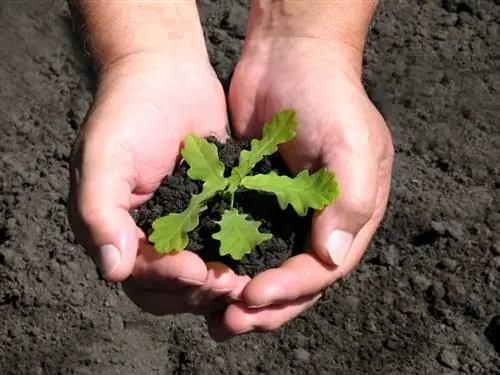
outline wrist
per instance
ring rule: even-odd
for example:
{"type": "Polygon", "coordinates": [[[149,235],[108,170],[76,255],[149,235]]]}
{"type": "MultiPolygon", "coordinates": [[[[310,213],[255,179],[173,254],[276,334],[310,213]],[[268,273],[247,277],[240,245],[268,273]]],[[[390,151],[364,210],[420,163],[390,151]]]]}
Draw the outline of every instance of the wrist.
{"type": "Polygon", "coordinates": [[[303,40],[312,39],[331,46],[357,64],[361,65],[366,38],[372,18],[378,4],[378,0],[325,1],[321,0],[298,1],[294,0],[252,0],[252,4],[247,34],[248,44],[253,40],[257,43],[267,43],[264,41],[278,42],[284,39],[290,39],[303,40]]]}
{"type": "Polygon", "coordinates": [[[173,55],[182,57],[197,56],[202,56],[208,59],[202,30],[195,0],[177,1],[166,0],[155,2],[142,2],[130,0],[117,2],[104,0],[87,1],[83,0],[69,0],[73,12],[81,22],[84,30],[86,47],[99,67],[104,69],[118,61],[137,54],[155,56],[166,55],[173,55]]]}

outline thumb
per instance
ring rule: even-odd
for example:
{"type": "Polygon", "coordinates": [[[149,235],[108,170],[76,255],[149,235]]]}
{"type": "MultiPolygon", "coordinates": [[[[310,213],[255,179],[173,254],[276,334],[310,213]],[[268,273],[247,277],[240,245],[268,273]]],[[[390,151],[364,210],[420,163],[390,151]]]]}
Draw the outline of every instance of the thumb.
{"type": "Polygon", "coordinates": [[[130,186],[120,174],[119,169],[115,167],[109,168],[104,160],[97,161],[86,160],[82,162],[77,161],[75,166],[71,168],[71,183],[69,201],[69,220],[77,241],[84,246],[98,268],[103,278],[109,282],[122,282],[130,276],[134,266],[138,249],[139,235],[135,222],[129,213],[131,192],[130,186]]]}
{"type": "Polygon", "coordinates": [[[364,250],[363,245],[356,238],[361,229],[370,221],[375,209],[378,186],[378,159],[368,152],[357,153],[348,152],[336,152],[326,157],[326,167],[335,174],[340,191],[340,195],[332,204],[321,211],[317,211],[313,217],[311,237],[312,246],[318,256],[326,263],[341,266],[351,252],[360,253],[352,256],[361,257],[364,250]]]}

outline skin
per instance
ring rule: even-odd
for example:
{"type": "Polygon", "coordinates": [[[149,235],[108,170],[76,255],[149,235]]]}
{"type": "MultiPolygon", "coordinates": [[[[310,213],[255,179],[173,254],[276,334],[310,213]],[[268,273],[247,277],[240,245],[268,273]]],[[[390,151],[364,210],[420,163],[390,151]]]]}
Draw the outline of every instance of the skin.
{"type": "Polygon", "coordinates": [[[150,198],[165,175],[172,172],[178,160],[182,138],[190,131],[202,136],[215,135],[224,141],[227,119],[224,92],[209,63],[195,2],[162,1],[142,3],[132,2],[81,1],[75,2],[75,11],[86,23],[87,40],[100,71],[99,88],[93,105],[75,146],[71,166],[70,221],[76,236],[109,282],[121,282],[130,298],[145,311],[158,315],[189,312],[206,316],[210,335],[217,340],[225,340],[242,333],[275,331],[313,305],[321,296],[323,290],[353,270],[365,252],[385,213],[389,192],[394,154],[390,132],[383,118],[368,98],[361,83],[362,54],[369,23],[377,5],[375,1],[307,1],[253,0],[243,53],[233,76],[228,101],[235,135],[246,138],[260,135],[262,124],[284,108],[296,108],[301,126],[294,142],[281,148],[280,152],[293,173],[305,168],[312,170],[325,166],[336,173],[342,195],[333,205],[315,213],[308,250],[288,260],[279,268],[268,270],[252,278],[238,275],[220,263],[205,264],[190,251],[160,257],[145,240],[144,236],[127,213],[150,198]]]}

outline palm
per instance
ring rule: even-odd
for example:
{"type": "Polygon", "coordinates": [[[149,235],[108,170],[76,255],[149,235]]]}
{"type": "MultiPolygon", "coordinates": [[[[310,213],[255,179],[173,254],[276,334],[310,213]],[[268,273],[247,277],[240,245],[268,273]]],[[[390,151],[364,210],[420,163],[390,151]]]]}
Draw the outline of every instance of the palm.
{"type": "Polygon", "coordinates": [[[267,68],[242,60],[236,70],[231,88],[230,102],[233,112],[240,121],[234,121],[235,132],[238,136],[247,137],[257,136],[261,129],[262,124],[269,120],[274,114],[286,108],[296,108],[300,125],[295,140],[281,148],[281,153],[293,173],[304,168],[315,169],[323,165],[327,156],[335,149],[339,153],[352,152],[354,147],[364,147],[356,137],[367,133],[367,124],[378,131],[387,132],[385,122],[366,95],[354,71],[347,71],[340,63],[334,64],[330,57],[318,58],[318,53],[314,54],[315,58],[302,57],[293,59],[284,51],[282,55],[278,55],[267,68]],[[251,118],[242,113],[249,113],[247,106],[253,106],[251,118]],[[351,129],[347,133],[344,128],[347,123],[351,129]],[[325,72],[325,65],[330,68],[325,72]],[[359,121],[360,117],[367,121],[359,121]]]}
{"type": "Polygon", "coordinates": [[[109,151],[108,156],[120,162],[117,168],[123,168],[122,173],[131,180],[132,193],[131,206],[141,204],[151,196],[163,178],[174,169],[183,137],[190,131],[204,136],[213,134],[221,135],[225,132],[226,114],[224,94],[220,84],[210,70],[205,67],[195,67],[180,73],[162,69],[141,70],[138,74],[121,78],[108,78],[112,83],[107,91],[105,83],[91,119],[97,124],[104,120],[100,117],[113,116],[113,126],[106,128],[91,127],[87,132],[92,132],[93,145],[109,151]],[[99,145],[95,145],[96,139],[101,140],[99,145]],[[106,131],[106,134],[94,134],[106,131]],[[182,76],[182,81],[175,77],[182,76]]]}

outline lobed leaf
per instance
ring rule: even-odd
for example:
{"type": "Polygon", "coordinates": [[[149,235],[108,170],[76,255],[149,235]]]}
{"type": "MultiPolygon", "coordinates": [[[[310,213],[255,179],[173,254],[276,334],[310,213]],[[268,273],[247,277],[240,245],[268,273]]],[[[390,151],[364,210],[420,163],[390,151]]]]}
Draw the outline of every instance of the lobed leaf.
{"type": "Polygon", "coordinates": [[[205,139],[189,133],[184,140],[184,147],[181,152],[183,158],[188,163],[190,167],[187,172],[188,177],[194,180],[200,180],[210,187],[223,185],[222,190],[228,185],[224,176],[225,167],[219,158],[217,148],[215,144],[210,143],[205,139]]]}
{"type": "Polygon", "coordinates": [[[248,189],[256,190],[270,193],[274,193],[277,197],[280,207],[284,210],[290,204],[300,216],[305,216],[309,208],[316,209],[320,209],[332,203],[339,195],[339,188],[335,178],[335,174],[329,172],[325,167],[311,175],[306,169],[302,171],[293,178],[287,176],[279,175],[274,172],[252,176],[247,176],[242,180],[241,185],[248,189]]]}
{"type": "Polygon", "coordinates": [[[243,178],[252,170],[254,166],[266,156],[274,154],[278,149],[278,145],[292,140],[296,135],[297,122],[295,117],[296,113],[294,109],[288,109],[276,114],[269,123],[265,124],[263,128],[263,135],[261,139],[254,139],[250,141],[250,150],[243,150],[240,155],[239,165],[233,169],[230,178],[230,185],[233,187],[240,183],[243,178]]]}
{"type": "Polygon", "coordinates": [[[272,234],[263,233],[259,232],[260,222],[247,220],[248,215],[239,213],[236,209],[225,210],[222,216],[221,220],[216,222],[220,227],[220,231],[213,234],[213,238],[220,241],[220,256],[230,255],[235,260],[241,260],[245,254],[250,253],[254,247],[271,238],[272,234]]]}
{"type": "Polygon", "coordinates": [[[155,220],[152,224],[153,231],[150,235],[148,239],[153,245],[157,252],[166,254],[175,251],[180,251],[185,249],[189,242],[188,233],[195,229],[199,224],[199,217],[201,213],[207,209],[206,202],[218,192],[220,187],[204,185],[203,190],[198,194],[193,195],[187,208],[183,212],[177,213],[171,213],[155,220]]]}

